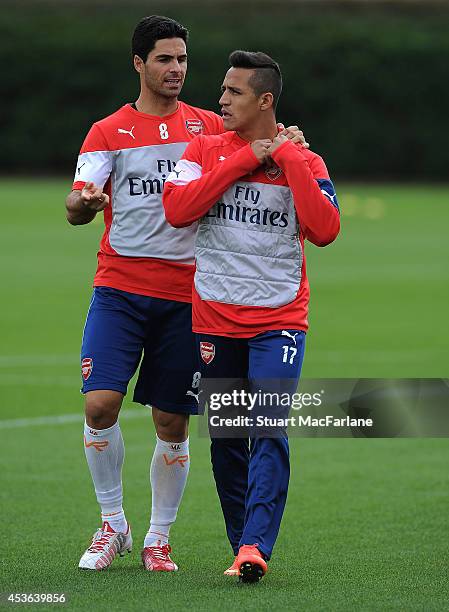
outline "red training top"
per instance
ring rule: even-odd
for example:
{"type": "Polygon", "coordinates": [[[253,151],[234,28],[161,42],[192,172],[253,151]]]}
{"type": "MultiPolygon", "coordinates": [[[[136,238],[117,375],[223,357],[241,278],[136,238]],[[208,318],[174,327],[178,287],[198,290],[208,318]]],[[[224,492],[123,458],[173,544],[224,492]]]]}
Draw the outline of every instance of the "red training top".
{"type": "Polygon", "coordinates": [[[319,246],[324,246],[336,239],[341,225],[335,192],[322,158],[308,150],[288,142],[282,144],[271,156],[277,165],[272,170],[260,165],[250,146],[233,131],[216,136],[200,136],[189,144],[174,173],[170,174],[164,187],[163,200],[167,220],[176,228],[186,227],[201,219],[196,249],[197,269],[193,294],[193,331],[231,337],[251,337],[268,330],[287,329],[308,330],[309,287],[303,253],[305,238],[319,246]],[[285,293],[284,303],[276,288],[276,267],[284,269],[279,291],[285,293]],[[214,239],[225,228],[226,244],[214,239]],[[298,254],[295,269],[293,260],[291,253],[298,254]],[[273,243],[278,251],[271,253],[273,243]],[[246,243],[251,244],[251,255],[246,243]],[[220,296],[210,300],[209,295],[220,296]]]}
{"type": "Polygon", "coordinates": [[[106,286],[134,293],[190,303],[194,268],[194,246],[195,228],[175,229],[167,223],[162,206],[162,193],[164,182],[183,153],[188,143],[199,134],[217,134],[223,131],[222,119],[214,113],[179,102],[176,112],[163,118],[139,112],[127,104],[111,115],[94,124],[90,130],[81,148],[72,189],[81,190],[87,181],[92,181],[109,195],[110,203],[104,210],[105,227],[98,254],[98,266],[93,286],[106,286]]]}

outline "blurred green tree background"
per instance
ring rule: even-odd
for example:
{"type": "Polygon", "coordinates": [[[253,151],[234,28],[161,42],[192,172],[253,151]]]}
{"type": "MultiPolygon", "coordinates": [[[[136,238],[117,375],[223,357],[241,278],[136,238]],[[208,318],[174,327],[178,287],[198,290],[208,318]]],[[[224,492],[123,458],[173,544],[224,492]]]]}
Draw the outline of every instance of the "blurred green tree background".
{"type": "Polygon", "coordinates": [[[314,150],[324,155],[333,175],[340,178],[446,180],[449,163],[448,135],[449,83],[446,70],[449,63],[449,7],[446,3],[372,2],[278,2],[213,3],[161,2],[69,2],[15,1],[4,0],[0,8],[0,60],[3,72],[0,81],[0,126],[1,130],[0,165],[3,174],[72,174],[77,153],[90,124],[137,97],[138,80],[131,63],[130,38],[137,20],[148,14],[163,14],[179,20],[190,30],[189,73],[182,97],[187,102],[218,111],[219,91],[229,52],[237,48],[267,51],[281,64],[285,85],[278,112],[278,120],[301,125],[314,150]]]}

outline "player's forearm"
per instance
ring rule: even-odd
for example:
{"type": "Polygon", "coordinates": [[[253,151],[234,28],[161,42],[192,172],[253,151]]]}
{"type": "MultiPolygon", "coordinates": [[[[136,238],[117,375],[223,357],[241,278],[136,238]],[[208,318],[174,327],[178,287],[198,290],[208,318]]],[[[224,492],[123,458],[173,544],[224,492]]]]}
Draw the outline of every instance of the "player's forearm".
{"type": "Polygon", "coordinates": [[[187,227],[205,215],[229,187],[237,180],[259,166],[259,162],[248,145],[222,161],[210,171],[193,180],[189,180],[188,175],[189,171],[188,167],[189,159],[181,160],[175,167],[181,169],[175,183],[169,178],[165,184],[163,194],[163,204],[167,220],[173,227],[187,227]],[[184,183],[184,179],[190,181],[184,183]]]}
{"type": "Polygon", "coordinates": [[[66,199],[66,216],[69,223],[73,225],[79,225],[86,224],[92,221],[96,215],[96,211],[90,209],[85,205],[80,196],[81,191],[75,190],[68,195],[66,199]]]}
{"type": "Polygon", "coordinates": [[[285,174],[292,192],[300,226],[306,229],[306,237],[317,246],[325,246],[334,241],[340,231],[340,215],[337,209],[322,192],[310,169],[307,160],[294,145],[287,143],[273,153],[273,158],[282,169],[285,174]]]}

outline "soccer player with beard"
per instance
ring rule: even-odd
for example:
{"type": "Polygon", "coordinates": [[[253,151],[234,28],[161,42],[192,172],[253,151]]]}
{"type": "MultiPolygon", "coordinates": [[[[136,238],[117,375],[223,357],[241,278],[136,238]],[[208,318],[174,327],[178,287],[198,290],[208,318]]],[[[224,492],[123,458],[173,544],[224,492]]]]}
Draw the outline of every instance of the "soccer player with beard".
{"type": "MultiPolygon", "coordinates": [[[[170,557],[169,530],[175,520],[189,470],[188,420],[197,410],[197,396],[200,374],[191,325],[191,297],[195,227],[175,230],[166,222],[161,201],[163,184],[190,141],[199,134],[214,134],[223,132],[222,118],[212,112],[193,107],[178,100],[187,70],[187,30],[173,19],[152,15],[140,20],[133,34],[132,49],[134,66],[140,77],[140,94],[135,103],[125,105],[116,112],[93,125],[81,148],[72,189],[66,201],[68,221],[75,226],[91,222],[99,211],[104,211],[105,230],[101,241],[92,297],[83,334],[81,361],[85,407],[84,447],[97,498],[101,508],[102,525],[78,564],[83,569],[101,570],[109,566],[117,555],[131,550],[132,540],[130,528],[123,509],[122,473],[124,446],[118,418],[128,383],[141,363],[134,395],[135,401],[151,406],[157,437],[150,469],[152,504],[150,525],[143,544],[142,559],[145,569],[152,571],[175,571],[177,567],[170,557]]],[[[284,131],[295,141],[303,138],[298,128],[284,131]]]]}
{"type": "MultiPolygon", "coordinates": [[[[264,53],[236,51],[229,56],[231,66],[224,79],[220,101],[226,133],[216,136],[200,136],[189,144],[176,168],[165,183],[163,199],[167,220],[176,228],[188,227],[199,221],[195,248],[196,266],[193,295],[193,330],[197,333],[203,379],[245,379],[251,392],[280,390],[293,394],[296,390],[303,360],[309,296],[304,254],[305,239],[322,247],[335,240],[340,228],[339,211],[334,188],[322,158],[276,133],[275,108],[283,85],[279,65],[264,53]]],[[[289,451],[287,433],[282,425],[276,430],[249,428],[249,437],[215,436],[211,426],[211,453],[214,476],[225,520],[227,534],[236,558],[225,574],[238,575],[246,582],[256,582],[265,573],[279,529],[286,500],[289,478],[289,451]]],[[[256,424],[256,414],[287,416],[288,408],[259,406],[250,414],[256,424]]]]}

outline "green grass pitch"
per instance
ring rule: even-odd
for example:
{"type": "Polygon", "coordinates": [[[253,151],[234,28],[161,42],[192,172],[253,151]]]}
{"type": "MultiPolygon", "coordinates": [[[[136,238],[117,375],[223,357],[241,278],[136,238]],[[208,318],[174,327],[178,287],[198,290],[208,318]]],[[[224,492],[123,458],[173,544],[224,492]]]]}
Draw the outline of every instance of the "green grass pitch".
{"type": "MultiPolygon", "coordinates": [[[[17,180],[0,181],[2,208],[2,301],[0,367],[1,509],[3,537],[0,592],[67,592],[67,609],[80,610],[344,610],[444,610],[448,604],[447,516],[449,499],[448,440],[292,439],[292,476],[287,509],[268,575],[259,585],[247,586],[221,575],[232,560],[210,471],[207,440],[198,437],[192,422],[192,465],[188,486],[171,538],[179,571],[174,575],[149,575],[141,569],[139,554],[149,515],[148,467],[154,443],[154,431],[147,412],[122,421],[126,447],[124,475],[125,507],[135,540],[134,552],[102,574],[78,571],[78,559],[98,524],[98,512],[82,448],[82,398],[79,393],[78,355],[81,332],[90,297],[90,287],[101,228],[100,219],[89,226],[74,228],[65,223],[63,203],[70,181],[27,181],[17,180]],[[80,421],[11,427],[10,419],[63,415],[78,413],[80,421]]],[[[343,215],[341,237],[326,249],[306,248],[311,291],[310,323],[303,375],[310,377],[448,377],[448,263],[449,187],[337,185],[343,215]]],[[[137,408],[127,398],[123,413],[137,408]]],[[[59,606],[27,606],[31,609],[51,609],[59,606]]]]}

